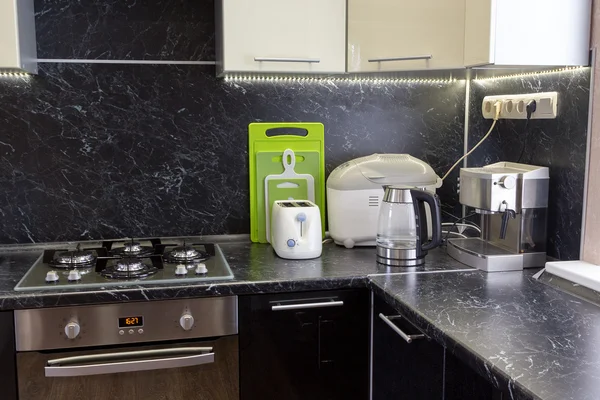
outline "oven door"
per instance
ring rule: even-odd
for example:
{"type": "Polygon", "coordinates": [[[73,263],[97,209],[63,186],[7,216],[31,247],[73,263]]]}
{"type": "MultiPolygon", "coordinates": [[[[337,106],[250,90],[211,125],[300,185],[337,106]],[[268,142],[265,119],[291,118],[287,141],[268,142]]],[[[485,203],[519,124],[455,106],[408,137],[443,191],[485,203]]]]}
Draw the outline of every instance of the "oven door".
{"type": "Polygon", "coordinates": [[[75,351],[25,352],[17,353],[17,363],[20,400],[63,400],[70,399],[111,400],[155,399],[168,400],[190,399],[213,400],[239,399],[238,370],[238,339],[237,335],[221,337],[215,340],[168,344],[75,351]]]}

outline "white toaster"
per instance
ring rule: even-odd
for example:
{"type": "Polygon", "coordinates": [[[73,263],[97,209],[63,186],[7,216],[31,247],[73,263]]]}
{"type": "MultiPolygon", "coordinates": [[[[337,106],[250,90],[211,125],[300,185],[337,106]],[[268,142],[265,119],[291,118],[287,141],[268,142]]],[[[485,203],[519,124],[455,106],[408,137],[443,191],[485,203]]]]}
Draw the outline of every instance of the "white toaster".
{"type": "Polygon", "coordinates": [[[319,257],[322,252],[322,230],[320,212],[319,207],[313,202],[306,200],[280,200],[273,203],[271,219],[271,227],[270,231],[271,235],[270,242],[276,253],[279,257],[289,259],[307,259],[319,257]]]}

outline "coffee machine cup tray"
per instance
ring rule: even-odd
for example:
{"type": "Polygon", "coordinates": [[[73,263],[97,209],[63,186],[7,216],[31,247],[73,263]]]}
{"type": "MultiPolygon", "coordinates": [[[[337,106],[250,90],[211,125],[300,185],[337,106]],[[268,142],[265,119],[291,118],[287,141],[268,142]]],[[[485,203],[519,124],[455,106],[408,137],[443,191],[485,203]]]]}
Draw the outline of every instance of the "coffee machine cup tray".
{"type": "Polygon", "coordinates": [[[464,239],[448,239],[447,250],[449,255],[455,259],[465,264],[487,272],[523,270],[523,255],[511,253],[511,252],[479,238],[468,238],[464,239]]]}

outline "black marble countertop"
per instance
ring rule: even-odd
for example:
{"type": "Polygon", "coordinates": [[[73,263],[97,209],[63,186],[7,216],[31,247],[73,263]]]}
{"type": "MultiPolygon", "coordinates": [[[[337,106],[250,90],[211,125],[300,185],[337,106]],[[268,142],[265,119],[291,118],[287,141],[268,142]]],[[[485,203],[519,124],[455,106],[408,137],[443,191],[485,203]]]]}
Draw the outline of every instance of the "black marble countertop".
{"type": "Polygon", "coordinates": [[[219,243],[234,275],[234,280],[210,281],[176,284],[112,287],[105,289],[74,289],[39,291],[14,291],[13,288],[41,253],[41,249],[34,247],[16,247],[9,251],[0,252],[0,310],[108,303],[124,301],[138,301],[221,295],[235,295],[259,293],[269,293],[366,287],[368,275],[402,271],[404,273],[431,271],[445,271],[471,269],[452,259],[441,249],[429,252],[424,266],[390,270],[376,264],[374,248],[359,248],[349,249],[331,244],[324,245],[322,257],[310,260],[285,260],[276,256],[270,245],[256,244],[245,242],[219,243]]]}
{"type": "Polygon", "coordinates": [[[421,274],[370,277],[370,285],[374,292],[382,296],[399,311],[414,321],[430,335],[495,383],[500,388],[513,394],[513,398],[560,400],[572,399],[583,400],[600,399],[600,309],[594,305],[562,292],[533,279],[534,270],[522,272],[488,273],[477,271],[450,274],[421,274]]]}
{"type": "Polygon", "coordinates": [[[12,289],[42,251],[34,247],[24,251],[0,251],[0,310],[152,300],[221,295],[287,292],[368,287],[427,332],[432,337],[502,389],[511,393],[513,399],[597,399],[600,386],[600,327],[600,308],[533,279],[533,271],[497,273],[484,273],[467,267],[450,258],[442,248],[430,252],[423,267],[404,269],[387,269],[376,264],[373,248],[346,249],[332,244],[325,245],[322,257],[312,260],[285,260],[277,257],[270,246],[243,242],[220,243],[235,277],[232,281],[195,282],[191,284],[114,287],[107,290],[81,290],[17,292],[12,289]]]}

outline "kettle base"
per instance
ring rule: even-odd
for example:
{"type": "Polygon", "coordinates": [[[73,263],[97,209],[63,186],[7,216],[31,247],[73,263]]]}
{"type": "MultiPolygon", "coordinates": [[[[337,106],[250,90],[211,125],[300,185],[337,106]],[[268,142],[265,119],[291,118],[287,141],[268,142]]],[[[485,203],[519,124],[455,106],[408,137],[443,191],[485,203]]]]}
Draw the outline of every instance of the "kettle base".
{"type": "Polygon", "coordinates": [[[381,265],[393,267],[411,267],[424,265],[425,261],[424,257],[420,258],[412,259],[394,259],[382,257],[377,254],[377,263],[381,265]]]}

